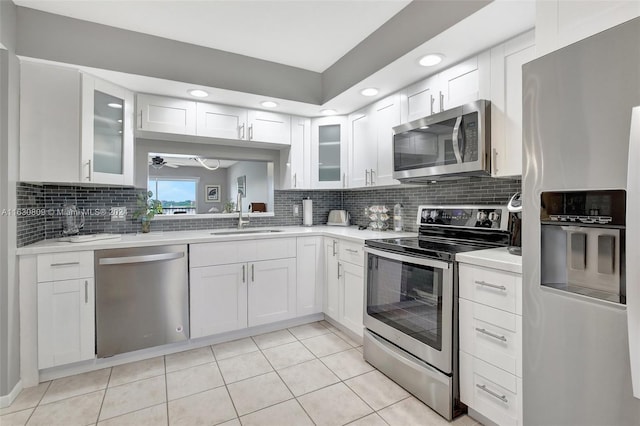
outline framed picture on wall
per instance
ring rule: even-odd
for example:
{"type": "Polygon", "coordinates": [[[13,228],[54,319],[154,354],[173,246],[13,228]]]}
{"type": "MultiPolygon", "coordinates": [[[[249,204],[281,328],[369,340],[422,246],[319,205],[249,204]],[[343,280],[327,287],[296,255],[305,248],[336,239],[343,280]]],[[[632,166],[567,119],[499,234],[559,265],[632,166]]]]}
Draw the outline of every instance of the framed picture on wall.
{"type": "Polygon", "coordinates": [[[220,200],[220,185],[205,185],[205,202],[219,202],[220,200]]]}

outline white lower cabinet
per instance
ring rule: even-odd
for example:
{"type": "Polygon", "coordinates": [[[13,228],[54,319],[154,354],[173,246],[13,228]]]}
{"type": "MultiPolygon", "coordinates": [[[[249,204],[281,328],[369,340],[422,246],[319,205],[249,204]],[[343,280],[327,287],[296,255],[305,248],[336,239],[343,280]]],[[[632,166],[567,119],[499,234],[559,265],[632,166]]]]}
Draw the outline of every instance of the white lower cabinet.
{"type": "Polygon", "coordinates": [[[319,313],[323,310],[324,257],[323,237],[317,236],[315,237],[301,237],[297,238],[297,272],[296,283],[297,305],[297,316],[319,313]]]}
{"type": "Polygon", "coordinates": [[[347,241],[329,238],[325,240],[325,269],[326,297],[324,313],[358,336],[362,337],[363,327],[364,292],[364,258],[363,245],[347,241]]]}
{"type": "Polygon", "coordinates": [[[460,374],[460,398],[467,406],[499,425],[522,425],[522,336],[521,295],[522,279],[521,274],[492,268],[460,263],[459,270],[459,285],[460,291],[459,308],[460,374]]]}
{"type": "Polygon", "coordinates": [[[190,278],[190,313],[191,337],[196,338],[239,329],[247,327],[247,297],[246,264],[224,265],[192,268],[190,278]]]}
{"type": "Polygon", "coordinates": [[[283,259],[249,263],[247,266],[248,284],[248,326],[255,326],[288,319],[296,317],[296,258],[283,259]]]}

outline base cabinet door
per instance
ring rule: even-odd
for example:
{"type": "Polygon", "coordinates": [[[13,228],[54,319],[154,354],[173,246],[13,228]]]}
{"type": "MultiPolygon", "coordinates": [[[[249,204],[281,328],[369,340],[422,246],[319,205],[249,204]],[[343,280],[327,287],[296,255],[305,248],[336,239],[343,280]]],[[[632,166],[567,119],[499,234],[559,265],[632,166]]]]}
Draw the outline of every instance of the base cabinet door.
{"type": "Polygon", "coordinates": [[[94,358],[95,354],[95,307],[94,278],[89,278],[38,283],[37,295],[38,313],[38,368],[42,369],[94,358]]]}
{"type": "Polygon", "coordinates": [[[291,258],[256,262],[247,263],[248,295],[248,326],[254,326],[292,318],[296,316],[296,258],[291,258]]]}
{"type": "Polygon", "coordinates": [[[247,327],[247,265],[243,263],[226,265],[192,268],[190,283],[190,315],[191,339],[239,329],[247,327]]]}
{"type": "Polygon", "coordinates": [[[326,286],[324,304],[324,312],[336,321],[340,321],[340,311],[339,307],[340,301],[340,277],[338,277],[338,244],[337,240],[329,239],[325,239],[325,282],[326,286]]]}
{"type": "Polygon", "coordinates": [[[349,263],[339,262],[341,280],[340,285],[342,292],[342,323],[348,328],[359,336],[362,336],[363,326],[364,294],[364,285],[363,287],[364,278],[363,267],[349,263]]]}
{"type": "Polygon", "coordinates": [[[312,314],[322,312],[323,288],[324,277],[323,258],[323,237],[301,237],[297,239],[297,278],[296,282],[297,304],[297,316],[312,314]]]}

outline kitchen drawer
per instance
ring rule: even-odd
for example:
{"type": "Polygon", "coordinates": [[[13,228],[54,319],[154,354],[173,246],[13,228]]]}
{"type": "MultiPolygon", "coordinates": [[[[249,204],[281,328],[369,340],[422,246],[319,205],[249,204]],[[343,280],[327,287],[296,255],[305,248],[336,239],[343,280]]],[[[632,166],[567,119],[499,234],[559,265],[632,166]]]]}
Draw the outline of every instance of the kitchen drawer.
{"type": "Polygon", "coordinates": [[[491,365],[461,350],[460,355],[460,398],[463,403],[501,426],[512,425],[522,425],[522,380],[491,365]]]}
{"type": "Polygon", "coordinates": [[[219,265],[254,261],[269,260],[296,257],[297,244],[296,243],[296,238],[275,238],[271,239],[266,239],[220,242],[190,244],[189,262],[191,267],[214,266],[219,265]]]}
{"type": "Polygon", "coordinates": [[[507,272],[478,266],[473,266],[461,263],[459,266],[459,293],[460,297],[499,309],[521,315],[522,307],[522,277],[520,274],[507,272]]]}
{"type": "Polygon", "coordinates": [[[94,276],[94,252],[90,251],[69,252],[42,254],[37,256],[37,278],[38,282],[44,282],[82,278],[90,278],[94,276]]]}
{"type": "Polygon", "coordinates": [[[355,243],[342,240],[340,240],[338,244],[338,257],[340,261],[347,262],[360,266],[364,265],[364,248],[362,244],[355,243]]]}
{"type": "Polygon", "coordinates": [[[521,366],[522,352],[522,317],[515,314],[510,313],[464,299],[459,299],[459,325],[460,349],[478,358],[519,377],[522,376],[521,366]]]}

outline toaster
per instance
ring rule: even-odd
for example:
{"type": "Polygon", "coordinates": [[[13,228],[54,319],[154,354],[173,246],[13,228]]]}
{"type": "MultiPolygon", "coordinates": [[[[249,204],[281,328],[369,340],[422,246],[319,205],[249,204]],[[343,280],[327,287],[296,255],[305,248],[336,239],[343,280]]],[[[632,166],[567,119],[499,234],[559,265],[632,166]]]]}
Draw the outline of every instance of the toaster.
{"type": "Polygon", "coordinates": [[[350,214],[345,210],[330,210],[328,217],[327,225],[336,226],[350,226],[350,214]]]}

